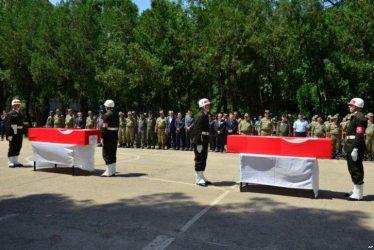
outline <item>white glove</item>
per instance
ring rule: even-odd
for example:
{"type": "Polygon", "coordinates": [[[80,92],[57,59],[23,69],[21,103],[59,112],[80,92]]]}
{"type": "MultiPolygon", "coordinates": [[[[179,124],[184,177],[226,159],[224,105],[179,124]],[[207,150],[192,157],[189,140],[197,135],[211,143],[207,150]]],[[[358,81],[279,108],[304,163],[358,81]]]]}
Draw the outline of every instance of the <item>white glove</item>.
{"type": "Polygon", "coordinates": [[[12,136],[8,136],[8,141],[12,141],[12,136]]]}
{"type": "Polygon", "coordinates": [[[353,161],[356,162],[358,157],[358,149],[356,148],[355,147],[351,153],[351,156],[353,161]]]}
{"type": "Polygon", "coordinates": [[[202,152],[203,146],[201,145],[197,145],[197,149],[198,153],[201,153],[202,152]]]}
{"type": "Polygon", "coordinates": [[[12,124],[11,127],[12,128],[15,135],[17,135],[17,125],[16,124],[12,124]]]}

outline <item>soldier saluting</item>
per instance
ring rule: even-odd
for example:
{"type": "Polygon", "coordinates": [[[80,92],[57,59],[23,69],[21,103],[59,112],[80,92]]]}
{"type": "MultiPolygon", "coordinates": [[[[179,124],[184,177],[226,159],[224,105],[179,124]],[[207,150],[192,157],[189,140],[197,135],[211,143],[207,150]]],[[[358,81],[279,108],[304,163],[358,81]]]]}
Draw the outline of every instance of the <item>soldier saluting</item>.
{"type": "Polygon", "coordinates": [[[362,162],[365,150],[365,146],[364,133],[367,126],[367,122],[363,113],[362,112],[364,105],[364,101],[360,98],[354,98],[348,103],[349,107],[349,110],[351,114],[351,118],[347,128],[346,144],[347,148],[347,158],[348,168],[353,184],[353,190],[349,197],[349,200],[361,200],[363,197],[364,171],[362,162]]]}
{"type": "Polygon", "coordinates": [[[105,172],[101,175],[104,177],[110,177],[115,175],[116,171],[116,155],[118,139],[118,133],[119,121],[118,116],[115,116],[113,112],[114,105],[115,105],[113,100],[106,100],[104,104],[106,111],[103,117],[102,140],[103,138],[103,158],[107,167],[105,172]]]}
{"type": "Polygon", "coordinates": [[[198,113],[195,117],[195,121],[193,127],[193,136],[192,141],[194,149],[195,159],[196,183],[197,185],[204,186],[211,184],[204,176],[204,172],[206,167],[206,163],[208,151],[209,135],[209,121],[208,114],[210,110],[210,103],[208,99],[204,98],[198,102],[200,109],[198,113]]]}
{"type": "Polygon", "coordinates": [[[8,160],[9,158],[8,166],[11,168],[24,166],[18,162],[18,158],[22,147],[23,137],[23,116],[20,111],[21,101],[15,98],[12,102],[12,109],[9,113],[8,122],[6,132],[7,139],[9,142],[8,160]]]}

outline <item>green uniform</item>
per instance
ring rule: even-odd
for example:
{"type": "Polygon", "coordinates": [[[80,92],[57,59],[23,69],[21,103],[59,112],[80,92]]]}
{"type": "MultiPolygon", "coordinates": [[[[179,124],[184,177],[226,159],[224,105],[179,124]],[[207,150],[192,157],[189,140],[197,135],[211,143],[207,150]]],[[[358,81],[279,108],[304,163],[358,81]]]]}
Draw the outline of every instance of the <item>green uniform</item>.
{"type": "Polygon", "coordinates": [[[368,125],[365,131],[365,136],[366,152],[371,156],[373,156],[374,152],[374,123],[371,123],[369,120],[368,125]]]}
{"type": "Polygon", "coordinates": [[[148,148],[155,147],[155,123],[156,125],[155,119],[147,118],[146,123],[147,128],[146,135],[147,144],[148,148]]]}
{"type": "Polygon", "coordinates": [[[313,135],[313,131],[315,127],[318,123],[317,121],[312,121],[310,124],[309,128],[308,131],[309,129],[309,133],[312,137],[313,135]]]}
{"type": "Polygon", "coordinates": [[[270,119],[266,119],[266,117],[265,117],[263,118],[262,118],[259,124],[259,126],[261,133],[262,136],[270,136],[272,133],[274,125],[272,120],[270,119]]]}
{"type": "Polygon", "coordinates": [[[60,115],[55,115],[53,119],[53,125],[54,123],[53,127],[56,128],[63,128],[64,126],[64,120],[62,116],[60,115]]]}
{"type": "Polygon", "coordinates": [[[156,121],[157,131],[158,144],[159,148],[163,147],[162,148],[166,146],[166,131],[165,131],[167,124],[167,122],[165,118],[158,117],[156,121]]]}
{"type": "Polygon", "coordinates": [[[119,125],[118,138],[118,142],[121,147],[125,146],[126,144],[126,121],[124,117],[122,116],[123,117],[119,117],[119,125]]]}
{"type": "Polygon", "coordinates": [[[94,129],[95,127],[95,122],[93,116],[92,119],[89,115],[86,119],[85,128],[88,129],[94,129]]]}
{"type": "Polygon", "coordinates": [[[254,127],[251,121],[248,121],[244,119],[239,123],[239,126],[238,126],[240,134],[251,135],[253,134],[253,129],[254,127]]]}
{"type": "Polygon", "coordinates": [[[282,121],[277,124],[277,126],[276,135],[279,136],[289,136],[289,132],[290,130],[288,122],[286,122],[282,121]]]}
{"type": "Polygon", "coordinates": [[[336,154],[339,149],[340,145],[340,129],[339,125],[335,122],[331,122],[329,125],[328,130],[329,139],[330,137],[333,141],[333,146],[332,151],[333,155],[336,154]]]}
{"type": "Polygon", "coordinates": [[[324,138],[325,136],[326,129],[324,124],[321,124],[317,122],[317,124],[315,124],[313,129],[312,132],[312,137],[320,138],[324,138]]]}
{"type": "Polygon", "coordinates": [[[50,128],[54,127],[53,117],[52,116],[48,116],[46,123],[46,127],[50,128]]]}
{"type": "Polygon", "coordinates": [[[74,117],[68,114],[67,116],[66,114],[65,123],[65,128],[74,128],[74,117]]]}
{"type": "Polygon", "coordinates": [[[127,117],[126,120],[126,138],[127,146],[129,147],[133,147],[134,145],[134,134],[135,124],[135,120],[132,118],[127,117]]]}

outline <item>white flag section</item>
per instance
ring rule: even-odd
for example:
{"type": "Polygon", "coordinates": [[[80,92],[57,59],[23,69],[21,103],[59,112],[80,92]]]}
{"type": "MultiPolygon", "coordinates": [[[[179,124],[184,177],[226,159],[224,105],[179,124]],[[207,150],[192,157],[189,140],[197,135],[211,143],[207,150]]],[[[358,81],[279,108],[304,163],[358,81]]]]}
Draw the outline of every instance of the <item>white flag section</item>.
{"type": "Polygon", "coordinates": [[[318,196],[319,184],[319,173],[318,162],[316,158],[296,157],[250,154],[239,154],[240,162],[240,183],[248,183],[259,184],[298,189],[312,189],[316,198],[318,196]]]}
{"type": "Polygon", "coordinates": [[[66,144],[34,141],[31,141],[31,144],[34,155],[34,159],[37,167],[47,167],[52,166],[56,164],[59,166],[66,166],[70,167],[73,166],[90,172],[94,171],[95,167],[95,163],[94,158],[97,139],[96,135],[89,136],[89,145],[82,145],[66,144]]]}

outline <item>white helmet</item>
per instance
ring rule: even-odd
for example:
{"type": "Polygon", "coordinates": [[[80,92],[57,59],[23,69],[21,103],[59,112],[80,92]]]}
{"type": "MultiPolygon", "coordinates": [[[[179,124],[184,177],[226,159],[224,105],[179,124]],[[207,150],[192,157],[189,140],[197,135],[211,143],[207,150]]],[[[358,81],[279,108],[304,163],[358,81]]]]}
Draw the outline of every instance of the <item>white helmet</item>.
{"type": "Polygon", "coordinates": [[[204,98],[200,100],[199,99],[198,106],[199,104],[199,108],[201,108],[207,105],[211,104],[210,101],[206,98],[204,98]]]}
{"type": "Polygon", "coordinates": [[[348,105],[352,105],[358,107],[358,108],[362,108],[364,107],[364,103],[363,99],[359,98],[353,98],[348,104],[348,105]]]}
{"type": "Polygon", "coordinates": [[[114,108],[115,105],[113,100],[106,100],[104,104],[105,107],[114,108]]]}
{"type": "Polygon", "coordinates": [[[21,103],[22,102],[18,99],[14,99],[13,101],[12,99],[12,106],[16,105],[20,105],[21,103]]]}

